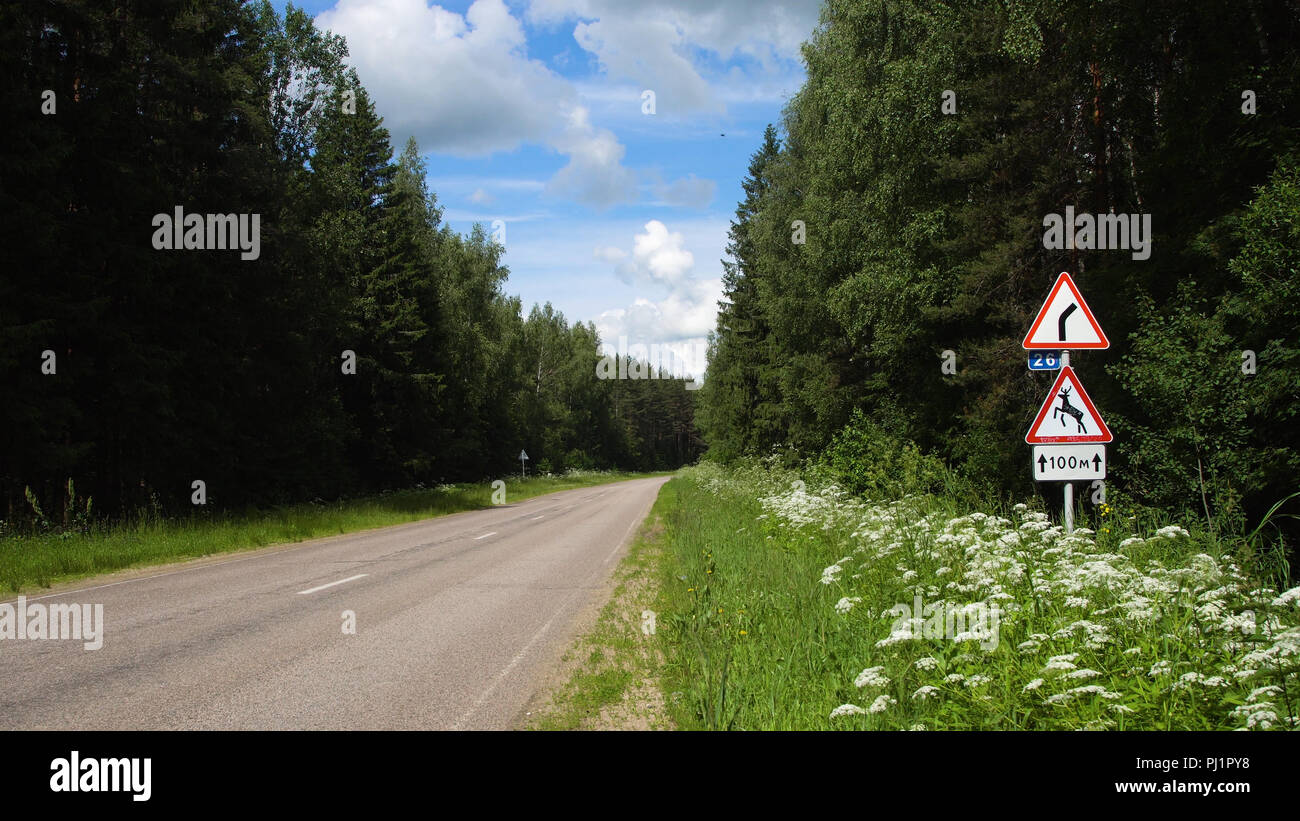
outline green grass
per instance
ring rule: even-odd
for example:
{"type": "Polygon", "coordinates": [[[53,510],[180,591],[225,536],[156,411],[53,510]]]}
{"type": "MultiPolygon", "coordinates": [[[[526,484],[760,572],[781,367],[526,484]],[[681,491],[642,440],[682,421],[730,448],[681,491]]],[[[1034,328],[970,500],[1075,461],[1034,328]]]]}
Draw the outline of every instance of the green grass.
{"type": "Polygon", "coordinates": [[[828,545],[810,542],[797,551],[774,545],[756,518],[764,511],[753,498],[717,498],[689,479],[677,478],[661,490],[668,548],[661,571],[665,605],[659,634],[667,649],[665,690],[677,694],[670,699],[671,716],[680,727],[690,729],[799,729],[825,727],[827,713],[841,702],[834,693],[860,669],[849,644],[836,635],[834,604],[838,597],[818,583],[821,569],[836,558],[828,545]]]}
{"type": "MultiPolygon", "coordinates": [[[[435,489],[403,491],[327,504],[300,504],[270,510],[139,522],[92,528],[90,532],[26,536],[10,535],[0,539],[0,587],[14,593],[113,571],[299,541],[403,523],[492,506],[492,488],[486,484],[456,484],[435,489]]],[[[662,474],[626,474],[587,472],[568,476],[506,481],[507,504],[552,492],[662,474]]]]}
{"type": "Polygon", "coordinates": [[[565,656],[566,674],[563,682],[530,720],[530,730],[665,729],[669,727],[660,686],[662,660],[659,642],[642,629],[642,613],[647,610],[658,612],[664,607],[657,575],[663,560],[663,539],[660,513],[665,501],[661,495],[615,573],[616,585],[591,631],[578,638],[565,656]]]}
{"type": "Polygon", "coordinates": [[[1283,728],[1300,724],[1300,590],[1283,597],[1237,545],[1196,529],[1159,534],[1111,508],[1081,518],[1076,536],[1064,536],[1033,509],[973,512],[965,501],[937,495],[871,505],[819,486],[796,492],[797,473],[751,466],[729,471],[708,464],[684,470],[662,489],[657,508],[665,525],[658,636],[665,659],[663,674],[671,719],[682,729],[1192,729],[1283,728]],[[996,647],[937,634],[889,642],[898,615],[884,613],[899,603],[911,604],[918,589],[926,602],[998,602],[1004,609],[996,647]],[[997,540],[1011,533],[1024,540],[1004,545],[997,540]],[[830,716],[843,705],[854,705],[848,715],[830,716]],[[836,604],[857,599],[841,613],[836,604]]]}

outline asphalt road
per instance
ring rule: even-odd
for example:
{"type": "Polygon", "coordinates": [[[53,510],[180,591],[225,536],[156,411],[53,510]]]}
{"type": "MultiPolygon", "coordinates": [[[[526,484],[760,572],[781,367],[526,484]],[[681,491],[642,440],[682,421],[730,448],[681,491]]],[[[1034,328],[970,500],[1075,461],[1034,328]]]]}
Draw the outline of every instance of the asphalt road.
{"type": "Polygon", "coordinates": [[[610,574],[666,478],[653,478],[566,491],[504,506],[190,564],[170,565],[133,578],[93,580],[53,595],[28,597],[29,604],[103,604],[103,648],[87,651],[80,641],[0,640],[0,729],[505,729],[512,725],[574,635],[576,617],[602,595],[610,574]],[[344,610],[355,613],[356,635],[344,634],[344,610]]]}

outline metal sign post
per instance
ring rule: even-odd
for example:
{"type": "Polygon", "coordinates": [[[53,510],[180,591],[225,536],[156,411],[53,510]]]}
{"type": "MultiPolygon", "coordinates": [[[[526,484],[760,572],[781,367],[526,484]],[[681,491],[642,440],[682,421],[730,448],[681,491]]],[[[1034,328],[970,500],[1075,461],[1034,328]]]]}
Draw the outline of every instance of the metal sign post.
{"type": "MultiPolygon", "coordinates": [[[[1070,535],[1074,529],[1074,514],[1073,483],[1067,481],[1064,485],[1063,514],[1065,532],[1070,535]]],[[[1062,350],[1060,356],[1062,369],[1070,367],[1070,350],[1062,350]]]]}
{"type": "Polygon", "coordinates": [[[521,464],[521,481],[526,478],[526,474],[525,461],[529,459],[529,457],[525,451],[521,449],[519,457],[521,464]]]}
{"type": "Polygon", "coordinates": [[[1073,483],[1067,481],[1064,485],[1063,515],[1065,531],[1068,535],[1074,531],[1074,510],[1073,483]]]}

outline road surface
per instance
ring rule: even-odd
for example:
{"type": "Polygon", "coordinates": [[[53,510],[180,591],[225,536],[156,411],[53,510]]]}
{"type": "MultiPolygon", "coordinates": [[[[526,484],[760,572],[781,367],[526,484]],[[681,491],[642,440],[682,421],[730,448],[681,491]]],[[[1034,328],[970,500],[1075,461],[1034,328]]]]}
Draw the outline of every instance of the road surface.
{"type": "Polygon", "coordinates": [[[514,725],[525,704],[573,638],[579,612],[590,610],[666,478],[652,478],[560,492],[501,507],[143,572],[137,578],[92,580],[53,595],[28,597],[28,604],[103,604],[103,647],[87,651],[79,640],[0,640],[0,729],[505,729],[514,725]],[[355,613],[356,635],[344,634],[344,611],[355,613]]]}

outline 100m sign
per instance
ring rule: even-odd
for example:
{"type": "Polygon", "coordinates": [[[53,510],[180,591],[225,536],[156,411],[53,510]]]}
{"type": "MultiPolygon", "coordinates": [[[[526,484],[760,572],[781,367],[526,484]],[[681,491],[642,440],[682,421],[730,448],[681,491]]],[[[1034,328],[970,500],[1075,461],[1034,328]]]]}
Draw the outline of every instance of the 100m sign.
{"type": "Polygon", "coordinates": [[[1037,445],[1032,448],[1032,457],[1034,476],[1036,481],[1070,481],[1104,479],[1106,474],[1105,446],[1100,444],[1072,445],[1037,445]]]}

